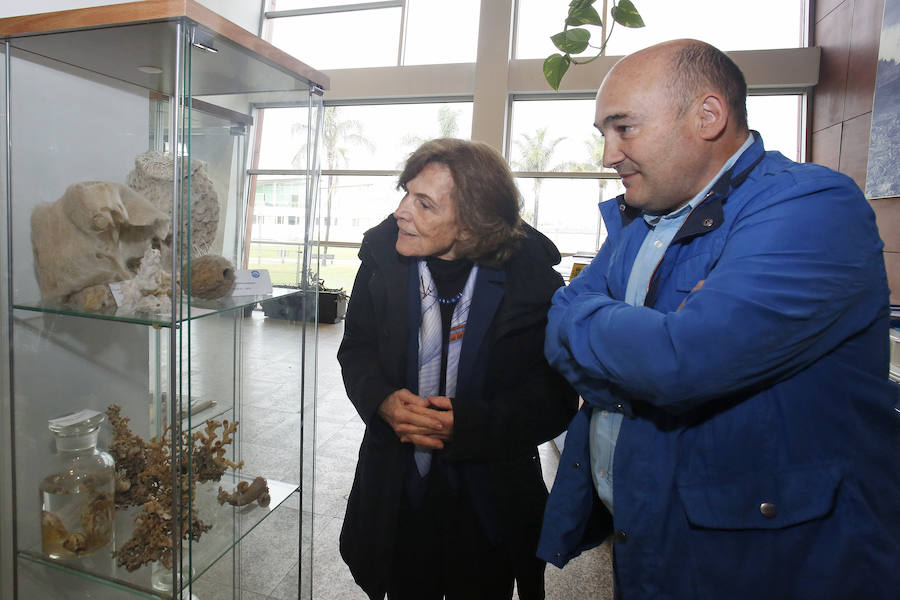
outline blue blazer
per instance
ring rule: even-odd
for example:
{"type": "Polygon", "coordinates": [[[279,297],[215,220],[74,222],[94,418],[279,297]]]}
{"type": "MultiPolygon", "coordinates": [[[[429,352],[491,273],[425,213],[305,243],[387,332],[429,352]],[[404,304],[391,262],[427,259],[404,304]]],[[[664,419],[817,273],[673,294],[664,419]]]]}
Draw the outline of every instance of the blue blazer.
{"type": "Polygon", "coordinates": [[[817,165],[795,163],[774,152],[766,152],[758,133],[753,144],[687,219],[654,273],[645,306],[631,306],[623,301],[631,266],[649,227],[620,197],[600,206],[610,235],[593,263],[553,298],[545,348],[548,359],[579,391],[587,403],[570,425],[557,477],[548,503],[538,555],[560,566],[613,531],[616,582],[624,598],[795,599],[896,598],[900,585],[900,418],[895,410],[898,390],[888,379],[888,291],[880,241],[871,208],[850,178],[817,165]],[[597,501],[590,473],[588,427],[592,410],[605,408],[625,412],[614,458],[614,516],[597,501]]]}

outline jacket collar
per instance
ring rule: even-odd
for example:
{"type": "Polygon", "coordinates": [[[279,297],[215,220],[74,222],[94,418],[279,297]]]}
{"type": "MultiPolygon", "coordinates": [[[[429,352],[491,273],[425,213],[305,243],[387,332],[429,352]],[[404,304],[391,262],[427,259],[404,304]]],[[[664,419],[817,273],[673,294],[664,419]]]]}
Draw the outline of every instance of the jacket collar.
{"type": "MultiPolygon", "coordinates": [[[[723,173],[713,185],[710,191],[701,203],[694,209],[672,241],[673,244],[681,240],[710,232],[718,228],[724,220],[724,215],[722,205],[733,190],[742,185],[766,154],[761,135],[756,131],[751,130],[750,134],[753,138],[752,144],[741,155],[732,167],[723,173]]],[[[621,229],[643,214],[641,210],[625,203],[623,194],[614,199],[620,215],[619,222],[621,229]]],[[[611,200],[600,204],[604,217],[610,217],[611,200]]]]}

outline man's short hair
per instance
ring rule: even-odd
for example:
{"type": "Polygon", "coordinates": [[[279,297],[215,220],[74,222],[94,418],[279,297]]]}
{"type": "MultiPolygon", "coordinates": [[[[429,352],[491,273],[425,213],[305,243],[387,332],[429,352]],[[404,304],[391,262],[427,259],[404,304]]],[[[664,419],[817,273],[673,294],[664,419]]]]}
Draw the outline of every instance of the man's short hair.
{"type": "Polygon", "coordinates": [[[683,116],[705,86],[710,85],[724,95],[726,102],[739,130],[746,130],[748,126],[746,104],[747,88],[745,79],[739,67],[724,53],[710,44],[698,41],[693,41],[674,52],[672,58],[672,73],[669,84],[679,102],[679,116],[683,116]]]}
{"type": "Polygon", "coordinates": [[[520,217],[521,199],[508,165],[500,153],[487,143],[449,138],[441,138],[425,142],[409,157],[399,178],[398,187],[406,191],[408,182],[414,179],[429,163],[438,163],[447,167],[451,173],[454,185],[451,195],[455,203],[455,216],[460,228],[470,233],[469,239],[457,241],[456,249],[459,256],[492,267],[500,266],[512,255],[517,241],[524,234],[520,217]]]}

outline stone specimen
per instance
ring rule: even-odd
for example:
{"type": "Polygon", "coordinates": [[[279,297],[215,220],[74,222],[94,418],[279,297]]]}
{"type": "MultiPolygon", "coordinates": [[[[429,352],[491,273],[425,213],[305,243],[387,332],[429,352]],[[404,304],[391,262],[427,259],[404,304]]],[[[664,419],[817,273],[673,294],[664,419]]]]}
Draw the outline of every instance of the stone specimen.
{"type": "Polygon", "coordinates": [[[235,283],[235,269],[231,262],[223,256],[209,254],[191,260],[190,275],[191,295],[205,299],[213,299],[222,297],[230,293],[235,283]]]}
{"type": "Polygon", "coordinates": [[[145,251],[155,243],[159,244],[169,228],[169,218],[139,193],[121,184],[107,182],[89,181],[70,185],[61,198],[54,203],[37,205],[31,216],[31,231],[36,275],[42,300],[79,305],[91,311],[115,304],[107,286],[109,282],[129,280],[134,274],[145,251]]]}

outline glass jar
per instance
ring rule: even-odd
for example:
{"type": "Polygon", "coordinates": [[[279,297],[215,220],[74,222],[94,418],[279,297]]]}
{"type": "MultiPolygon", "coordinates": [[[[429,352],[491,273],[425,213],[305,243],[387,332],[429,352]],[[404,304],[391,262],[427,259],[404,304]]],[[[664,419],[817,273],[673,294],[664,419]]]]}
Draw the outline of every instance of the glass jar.
{"type": "Polygon", "coordinates": [[[48,463],[49,474],[40,483],[42,551],[53,558],[74,558],[88,555],[105,546],[113,547],[115,506],[115,470],[113,457],[96,447],[100,428],[106,417],[104,413],[92,410],[83,410],[51,419],[48,423],[49,429],[54,433],[57,452],[48,463]]]}

